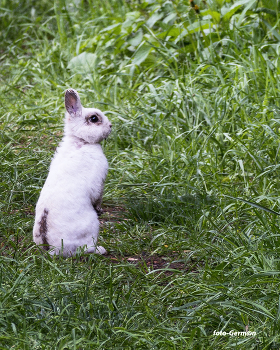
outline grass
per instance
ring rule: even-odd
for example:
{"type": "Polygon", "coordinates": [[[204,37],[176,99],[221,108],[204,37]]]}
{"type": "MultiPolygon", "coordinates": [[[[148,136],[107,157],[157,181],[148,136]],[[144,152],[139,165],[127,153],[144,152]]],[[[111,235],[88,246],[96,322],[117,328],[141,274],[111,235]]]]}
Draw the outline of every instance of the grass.
{"type": "Polygon", "coordinates": [[[145,2],[115,0],[101,1],[1,1],[0,32],[0,140],[1,144],[0,185],[1,206],[0,221],[0,349],[277,349],[280,345],[279,253],[280,249],[279,220],[279,135],[280,131],[279,102],[279,6],[277,1],[196,1],[190,4],[179,0],[165,2],[152,0],[145,2]],[[93,105],[105,111],[113,125],[113,132],[103,146],[110,165],[104,196],[105,215],[102,219],[100,239],[110,254],[106,257],[80,254],[72,258],[64,259],[43,254],[31,241],[35,205],[46,177],[51,158],[63,132],[63,91],[69,87],[76,88],[85,106],[93,105]],[[214,336],[213,331],[256,331],[256,336],[214,336]]]}

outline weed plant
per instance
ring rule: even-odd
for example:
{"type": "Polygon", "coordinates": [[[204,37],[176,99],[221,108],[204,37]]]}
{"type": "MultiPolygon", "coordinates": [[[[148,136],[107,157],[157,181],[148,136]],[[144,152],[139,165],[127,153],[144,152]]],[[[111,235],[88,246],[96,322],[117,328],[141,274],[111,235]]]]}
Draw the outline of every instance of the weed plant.
{"type": "Polygon", "coordinates": [[[278,76],[280,69],[279,1],[246,1],[214,0],[210,1],[112,0],[40,0],[0,0],[0,140],[1,144],[0,185],[1,206],[0,223],[0,349],[278,349],[280,345],[280,284],[279,182],[280,86],[278,76]],[[68,86],[78,90],[85,106],[93,105],[105,111],[113,125],[113,133],[103,145],[110,167],[104,195],[104,206],[119,212],[114,220],[105,220],[100,231],[102,244],[111,254],[107,257],[79,254],[69,259],[51,258],[32,244],[32,229],[36,202],[47,175],[51,158],[63,132],[63,93],[68,86]],[[215,336],[214,331],[256,332],[254,336],[215,336]],[[155,269],[149,262],[150,257],[166,262],[155,269]]]}

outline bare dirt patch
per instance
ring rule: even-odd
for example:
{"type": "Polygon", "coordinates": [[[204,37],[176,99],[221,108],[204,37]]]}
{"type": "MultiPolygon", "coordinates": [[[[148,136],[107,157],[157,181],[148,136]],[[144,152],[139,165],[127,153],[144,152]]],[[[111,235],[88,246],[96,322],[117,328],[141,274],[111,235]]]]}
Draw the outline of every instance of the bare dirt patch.
{"type": "MultiPolygon", "coordinates": [[[[185,263],[182,258],[182,254],[186,255],[187,251],[180,252],[174,251],[169,251],[166,255],[152,254],[148,252],[142,252],[141,254],[124,256],[112,254],[108,254],[105,256],[111,263],[116,264],[120,264],[125,262],[136,266],[143,271],[147,273],[152,271],[156,271],[157,273],[164,272],[165,275],[171,275],[177,272],[196,272],[194,268],[193,263],[188,260],[188,263],[185,263]]],[[[100,219],[101,226],[108,222],[119,222],[122,220],[127,220],[125,217],[126,208],[119,206],[114,207],[103,207],[104,212],[100,219]]]]}
{"type": "Polygon", "coordinates": [[[155,271],[159,273],[163,271],[165,275],[171,275],[179,271],[183,271],[188,272],[193,271],[190,265],[187,266],[184,262],[178,260],[178,256],[172,256],[174,257],[168,256],[163,256],[156,254],[151,254],[144,252],[140,255],[127,256],[123,257],[119,256],[110,254],[106,256],[110,262],[116,264],[126,262],[136,266],[144,272],[149,273],[147,272],[155,271]]]}

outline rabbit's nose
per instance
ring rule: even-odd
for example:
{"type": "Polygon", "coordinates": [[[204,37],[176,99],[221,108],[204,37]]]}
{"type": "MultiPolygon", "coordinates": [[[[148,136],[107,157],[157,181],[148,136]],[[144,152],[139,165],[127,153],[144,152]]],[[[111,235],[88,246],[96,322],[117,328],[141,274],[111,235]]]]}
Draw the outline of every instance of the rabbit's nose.
{"type": "Polygon", "coordinates": [[[112,124],[110,123],[109,122],[109,127],[112,128],[112,124]]]}

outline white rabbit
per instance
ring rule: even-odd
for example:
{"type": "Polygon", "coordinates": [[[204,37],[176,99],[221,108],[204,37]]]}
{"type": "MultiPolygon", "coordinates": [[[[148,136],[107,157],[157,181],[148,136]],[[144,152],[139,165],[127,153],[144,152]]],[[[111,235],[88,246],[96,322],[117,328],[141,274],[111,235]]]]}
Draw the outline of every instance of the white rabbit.
{"type": "Polygon", "coordinates": [[[106,250],[102,247],[97,245],[99,230],[99,222],[98,217],[102,212],[101,205],[103,190],[103,185],[107,174],[108,166],[107,160],[102,150],[100,142],[109,136],[112,126],[108,119],[100,110],[92,108],[83,108],[78,93],[73,89],[68,89],[65,94],[65,104],[66,110],[64,136],[56,151],[51,163],[48,176],[42,190],[36,206],[35,224],[33,230],[33,239],[36,244],[43,244],[42,248],[50,250],[50,254],[63,254],[63,256],[70,256],[75,254],[78,247],[84,247],[86,253],[94,253],[105,254],[106,250]]]}

